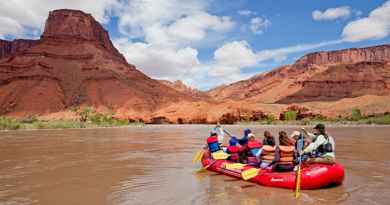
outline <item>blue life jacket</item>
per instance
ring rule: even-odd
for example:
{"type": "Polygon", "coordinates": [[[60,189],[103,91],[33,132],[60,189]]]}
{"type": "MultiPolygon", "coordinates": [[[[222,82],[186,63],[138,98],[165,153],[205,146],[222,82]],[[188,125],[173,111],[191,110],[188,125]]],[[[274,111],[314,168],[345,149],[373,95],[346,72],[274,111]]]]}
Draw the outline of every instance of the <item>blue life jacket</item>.
{"type": "Polygon", "coordinates": [[[208,147],[210,151],[211,152],[215,152],[220,150],[220,146],[218,140],[219,139],[215,136],[210,136],[212,137],[208,137],[207,141],[208,147]]]}

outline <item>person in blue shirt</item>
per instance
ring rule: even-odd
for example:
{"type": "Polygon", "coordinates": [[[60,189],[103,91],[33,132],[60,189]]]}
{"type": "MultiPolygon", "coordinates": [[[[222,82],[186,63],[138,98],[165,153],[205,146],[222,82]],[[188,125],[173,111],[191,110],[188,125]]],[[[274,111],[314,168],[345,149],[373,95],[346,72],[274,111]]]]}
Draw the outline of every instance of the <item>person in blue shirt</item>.
{"type": "Polygon", "coordinates": [[[247,146],[249,138],[249,134],[253,133],[252,132],[250,129],[246,128],[244,131],[244,136],[242,138],[238,139],[238,143],[242,146],[241,147],[242,152],[240,152],[240,162],[243,163],[247,163],[247,148],[248,150],[247,146]]]}
{"type": "Polygon", "coordinates": [[[240,139],[238,139],[238,143],[242,146],[245,146],[248,142],[249,137],[247,136],[253,132],[249,129],[247,127],[244,131],[244,136],[240,139]]]}

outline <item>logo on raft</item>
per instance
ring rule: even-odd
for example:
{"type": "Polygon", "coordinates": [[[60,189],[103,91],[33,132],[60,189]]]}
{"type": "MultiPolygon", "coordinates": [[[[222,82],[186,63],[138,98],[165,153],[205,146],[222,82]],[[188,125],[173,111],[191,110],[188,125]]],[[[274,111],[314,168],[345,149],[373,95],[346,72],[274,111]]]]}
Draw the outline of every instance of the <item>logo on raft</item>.
{"type": "Polygon", "coordinates": [[[282,182],[285,180],[282,178],[273,178],[273,177],[269,180],[272,182],[282,182]]]}

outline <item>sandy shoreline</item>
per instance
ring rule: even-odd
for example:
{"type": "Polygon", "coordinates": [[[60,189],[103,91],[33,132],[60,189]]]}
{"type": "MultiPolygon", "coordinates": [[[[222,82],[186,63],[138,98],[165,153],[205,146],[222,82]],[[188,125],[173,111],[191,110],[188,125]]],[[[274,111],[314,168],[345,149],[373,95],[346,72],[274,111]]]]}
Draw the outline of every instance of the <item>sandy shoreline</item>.
{"type": "MultiPolygon", "coordinates": [[[[144,124],[142,125],[131,125],[123,126],[101,127],[97,127],[75,128],[62,128],[40,129],[23,129],[25,128],[14,130],[0,130],[0,133],[5,132],[15,132],[38,131],[50,131],[71,130],[81,130],[104,129],[115,129],[138,128],[149,128],[168,127],[166,126],[175,127],[185,127],[189,126],[193,127],[200,126],[207,126],[214,127],[214,124],[144,124]]],[[[243,124],[226,124],[220,126],[227,127],[248,127],[281,128],[312,128],[313,124],[309,125],[289,124],[266,124],[248,123],[243,124]]],[[[322,122],[328,127],[332,128],[345,127],[370,127],[368,128],[377,127],[390,127],[390,125],[370,124],[352,124],[330,123],[322,122]]]]}

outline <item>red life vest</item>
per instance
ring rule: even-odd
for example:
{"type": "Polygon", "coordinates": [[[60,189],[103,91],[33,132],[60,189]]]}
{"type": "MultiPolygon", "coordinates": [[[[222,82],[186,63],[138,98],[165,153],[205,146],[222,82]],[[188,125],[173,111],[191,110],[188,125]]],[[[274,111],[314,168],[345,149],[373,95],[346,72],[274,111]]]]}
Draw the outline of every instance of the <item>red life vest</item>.
{"type": "Polygon", "coordinates": [[[230,157],[229,159],[232,161],[233,161],[237,162],[239,158],[239,153],[238,155],[240,148],[237,146],[228,146],[227,148],[227,152],[232,155],[230,157]]]}
{"type": "Polygon", "coordinates": [[[207,138],[207,142],[210,152],[215,152],[219,150],[220,150],[220,146],[219,145],[217,136],[211,136],[207,138]]]}
{"type": "Polygon", "coordinates": [[[237,146],[229,146],[228,145],[227,150],[230,154],[238,153],[239,151],[239,147],[237,146]]]}
{"type": "Polygon", "coordinates": [[[248,146],[249,150],[256,148],[261,148],[262,147],[261,143],[258,142],[260,141],[255,140],[251,140],[249,141],[248,142],[248,146]]]}
{"type": "Polygon", "coordinates": [[[218,142],[218,140],[217,136],[211,136],[207,138],[207,142],[208,144],[216,142],[218,142]]]}

